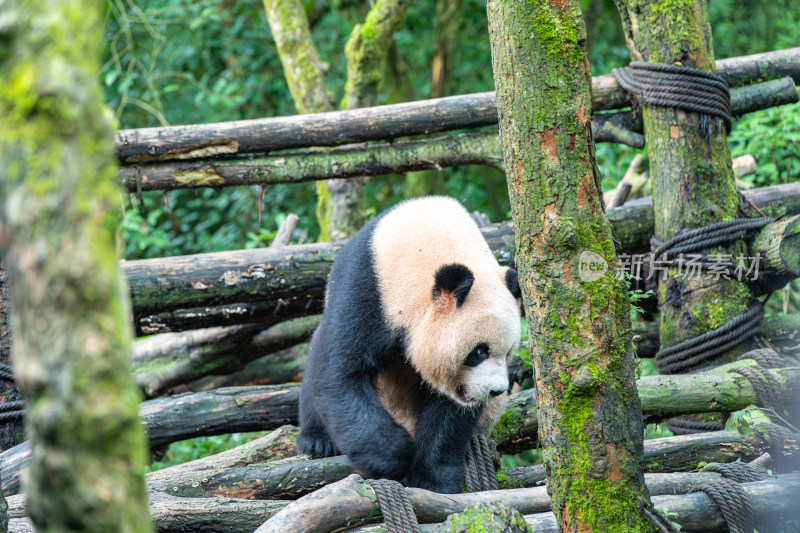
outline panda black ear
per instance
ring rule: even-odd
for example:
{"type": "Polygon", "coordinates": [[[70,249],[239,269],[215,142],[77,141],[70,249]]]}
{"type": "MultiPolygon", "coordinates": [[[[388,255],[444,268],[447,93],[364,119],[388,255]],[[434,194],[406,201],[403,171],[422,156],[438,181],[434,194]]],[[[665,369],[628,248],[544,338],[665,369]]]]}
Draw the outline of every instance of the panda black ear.
{"type": "Polygon", "coordinates": [[[518,276],[518,272],[512,268],[508,268],[505,275],[505,282],[508,289],[516,300],[522,297],[521,290],[519,283],[518,276]]]}
{"type": "Polygon", "coordinates": [[[465,265],[459,264],[451,264],[440,267],[435,276],[435,283],[433,291],[433,296],[434,300],[438,298],[444,293],[450,293],[455,299],[457,307],[460,307],[464,302],[471,288],[474,281],[474,276],[470,270],[465,265]]]}

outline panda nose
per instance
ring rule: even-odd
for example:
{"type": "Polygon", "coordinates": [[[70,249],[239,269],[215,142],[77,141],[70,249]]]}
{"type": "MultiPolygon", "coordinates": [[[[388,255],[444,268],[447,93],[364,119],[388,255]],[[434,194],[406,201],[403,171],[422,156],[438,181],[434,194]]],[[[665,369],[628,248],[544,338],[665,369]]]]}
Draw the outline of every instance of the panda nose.
{"type": "Polygon", "coordinates": [[[505,389],[500,389],[502,390],[491,390],[489,394],[490,394],[491,397],[496,397],[500,395],[505,392],[505,389]]]}

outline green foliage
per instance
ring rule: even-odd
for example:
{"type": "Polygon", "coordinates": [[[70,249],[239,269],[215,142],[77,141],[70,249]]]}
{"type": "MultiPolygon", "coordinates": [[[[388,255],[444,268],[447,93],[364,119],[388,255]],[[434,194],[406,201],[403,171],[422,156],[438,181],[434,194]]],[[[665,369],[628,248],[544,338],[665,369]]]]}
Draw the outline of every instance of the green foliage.
{"type": "Polygon", "coordinates": [[[749,154],[755,157],[757,164],[756,174],[743,177],[742,181],[756,187],[761,187],[796,181],[800,173],[800,102],[747,115],[738,119],[729,137],[732,157],[749,154]]]}
{"type": "Polygon", "coordinates": [[[270,432],[253,432],[249,433],[238,433],[207,437],[202,437],[171,443],[161,459],[150,464],[146,471],[150,472],[216,454],[239,446],[268,434],[270,432]]]}

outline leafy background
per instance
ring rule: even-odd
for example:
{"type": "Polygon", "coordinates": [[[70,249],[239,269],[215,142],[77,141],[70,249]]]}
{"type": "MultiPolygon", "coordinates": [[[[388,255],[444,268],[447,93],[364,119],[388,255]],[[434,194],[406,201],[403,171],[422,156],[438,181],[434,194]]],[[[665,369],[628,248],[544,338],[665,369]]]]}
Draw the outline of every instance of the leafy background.
{"type": "MultiPolygon", "coordinates": [[[[100,77],[119,128],[214,122],[294,114],[294,108],[270,34],[261,0],[111,0],[106,23],[108,55],[100,77]]],[[[293,242],[316,241],[319,230],[314,214],[316,197],[313,183],[266,187],[185,190],[126,196],[121,223],[126,258],[133,259],[267,246],[287,213],[296,213],[301,220],[293,242]]],[[[800,4],[795,0],[758,1],[709,0],[716,58],[730,57],[800,45],[800,4]]],[[[511,217],[504,176],[496,170],[478,166],[371,179],[367,189],[370,211],[375,214],[408,196],[433,192],[457,197],[471,210],[486,212],[493,222],[511,217]]],[[[733,157],[751,153],[759,163],[756,174],[746,177],[742,186],[766,186],[796,180],[800,173],[800,104],[753,113],[737,120],[729,138],[733,157]]],[[[410,7],[401,30],[396,34],[393,60],[387,63],[380,104],[430,98],[435,0],[418,0],[410,7]]],[[[485,1],[462,0],[457,23],[449,95],[493,90],[485,1]]],[[[342,95],[345,76],[343,49],[354,23],[362,20],[370,5],[367,0],[304,0],[317,50],[329,67],[328,81],[335,94],[342,95]]],[[[629,61],[616,9],[612,0],[580,0],[585,14],[593,75],[605,74],[629,61]]],[[[235,446],[246,437],[235,435],[200,439],[174,444],[156,468],[235,446]]],[[[623,145],[599,144],[596,150],[605,190],[615,187],[636,151],[623,145]]],[[[768,309],[771,313],[800,311],[800,286],[795,282],[773,296],[768,309]]],[[[536,461],[535,451],[505,461],[508,466],[536,461]]],[[[650,426],[648,436],[665,436],[664,429],[650,426]]],[[[654,371],[645,363],[643,373],[654,371]]]]}

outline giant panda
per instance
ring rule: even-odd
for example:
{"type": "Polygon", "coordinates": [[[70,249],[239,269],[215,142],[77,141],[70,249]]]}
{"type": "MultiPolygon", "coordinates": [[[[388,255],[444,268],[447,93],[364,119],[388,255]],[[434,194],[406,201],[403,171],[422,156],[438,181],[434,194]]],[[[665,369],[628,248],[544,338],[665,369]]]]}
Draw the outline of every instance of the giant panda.
{"type": "Polygon", "coordinates": [[[345,453],[358,472],[368,477],[405,480],[408,485],[443,493],[460,493],[464,483],[464,460],[469,439],[475,434],[488,434],[504,411],[508,381],[507,366],[520,341],[519,289],[516,270],[499,266],[481,233],[463,206],[453,198],[423,197],[402,202],[367,224],[342,248],[333,265],[327,285],[323,317],[312,339],[299,401],[300,431],[297,449],[316,458],[345,453]]]}

